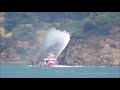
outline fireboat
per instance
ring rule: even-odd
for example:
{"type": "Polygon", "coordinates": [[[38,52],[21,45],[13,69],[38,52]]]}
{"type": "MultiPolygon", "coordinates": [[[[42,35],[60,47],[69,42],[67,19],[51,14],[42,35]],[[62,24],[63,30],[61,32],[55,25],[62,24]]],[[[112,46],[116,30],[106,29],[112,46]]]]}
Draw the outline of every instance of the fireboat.
{"type": "Polygon", "coordinates": [[[57,58],[55,54],[51,52],[51,53],[48,54],[47,58],[44,58],[44,61],[39,63],[40,68],[41,67],[43,66],[47,67],[51,67],[58,66],[58,63],[57,58]]]}

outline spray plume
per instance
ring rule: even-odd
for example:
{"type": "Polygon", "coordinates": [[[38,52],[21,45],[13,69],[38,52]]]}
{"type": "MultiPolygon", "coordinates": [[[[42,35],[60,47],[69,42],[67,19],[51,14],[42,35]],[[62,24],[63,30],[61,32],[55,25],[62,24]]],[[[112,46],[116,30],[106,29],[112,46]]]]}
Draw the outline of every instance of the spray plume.
{"type": "Polygon", "coordinates": [[[50,51],[56,54],[57,58],[59,54],[64,50],[68,43],[70,39],[70,36],[68,32],[64,31],[56,30],[55,28],[51,28],[48,32],[45,40],[44,48],[47,50],[47,48],[49,52],[50,51]]]}
{"type": "MultiPolygon", "coordinates": [[[[39,40],[42,42],[38,43],[36,49],[35,47],[33,51],[32,49],[32,53],[31,51],[30,57],[34,58],[31,60],[37,63],[36,64],[43,60],[46,56],[47,58],[48,53],[52,52],[53,53],[56,55],[56,59],[58,57],[60,53],[64,50],[68,43],[70,39],[70,34],[68,32],[64,31],[57,30],[54,28],[49,29],[47,32],[47,30],[43,31],[45,30],[41,31],[40,29],[40,34],[43,34],[41,35],[40,35],[39,40]],[[42,38],[41,40],[40,37],[42,38]]],[[[37,33],[39,34],[38,31],[37,33]]]]}

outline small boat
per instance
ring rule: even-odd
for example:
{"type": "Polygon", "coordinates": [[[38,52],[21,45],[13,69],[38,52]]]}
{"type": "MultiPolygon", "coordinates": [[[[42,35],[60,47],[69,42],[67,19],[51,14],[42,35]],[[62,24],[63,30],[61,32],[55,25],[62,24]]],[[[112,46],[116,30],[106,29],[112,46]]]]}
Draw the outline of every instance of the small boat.
{"type": "Polygon", "coordinates": [[[58,66],[58,63],[57,58],[55,54],[51,52],[52,53],[49,53],[47,58],[44,58],[44,61],[39,63],[39,66],[43,66],[50,67],[58,66]]]}

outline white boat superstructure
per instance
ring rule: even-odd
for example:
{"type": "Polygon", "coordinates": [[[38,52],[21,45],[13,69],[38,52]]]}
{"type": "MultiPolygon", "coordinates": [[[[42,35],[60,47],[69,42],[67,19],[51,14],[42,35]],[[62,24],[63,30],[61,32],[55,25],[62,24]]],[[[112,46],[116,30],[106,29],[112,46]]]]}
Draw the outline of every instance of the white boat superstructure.
{"type": "Polygon", "coordinates": [[[48,54],[47,58],[44,58],[44,62],[40,62],[39,65],[40,66],[50,66],[48,67],[58,66],[58,63],[56,55],[51,52],[51,53],[48,54]]]}

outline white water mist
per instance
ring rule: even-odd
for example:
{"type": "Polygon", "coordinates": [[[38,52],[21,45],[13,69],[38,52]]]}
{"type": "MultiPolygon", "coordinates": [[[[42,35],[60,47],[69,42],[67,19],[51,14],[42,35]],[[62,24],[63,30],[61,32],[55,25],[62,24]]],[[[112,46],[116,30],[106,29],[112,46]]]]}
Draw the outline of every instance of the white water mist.
{"type": "Polygon", "coordinates": [[[52,53],[57,52],[56,55],[58,57],[60,53],[64,50],[68,43],[70,39],[70,34],[68,32],[64,31],[56,30],[55,28],[51,28],[48,32],[46,38],[44,46],[44,48],[50,48],[48,47],[54,46],[54,48],[57,48],[57,51],[52,51],[54,52],[52,53]]]}

